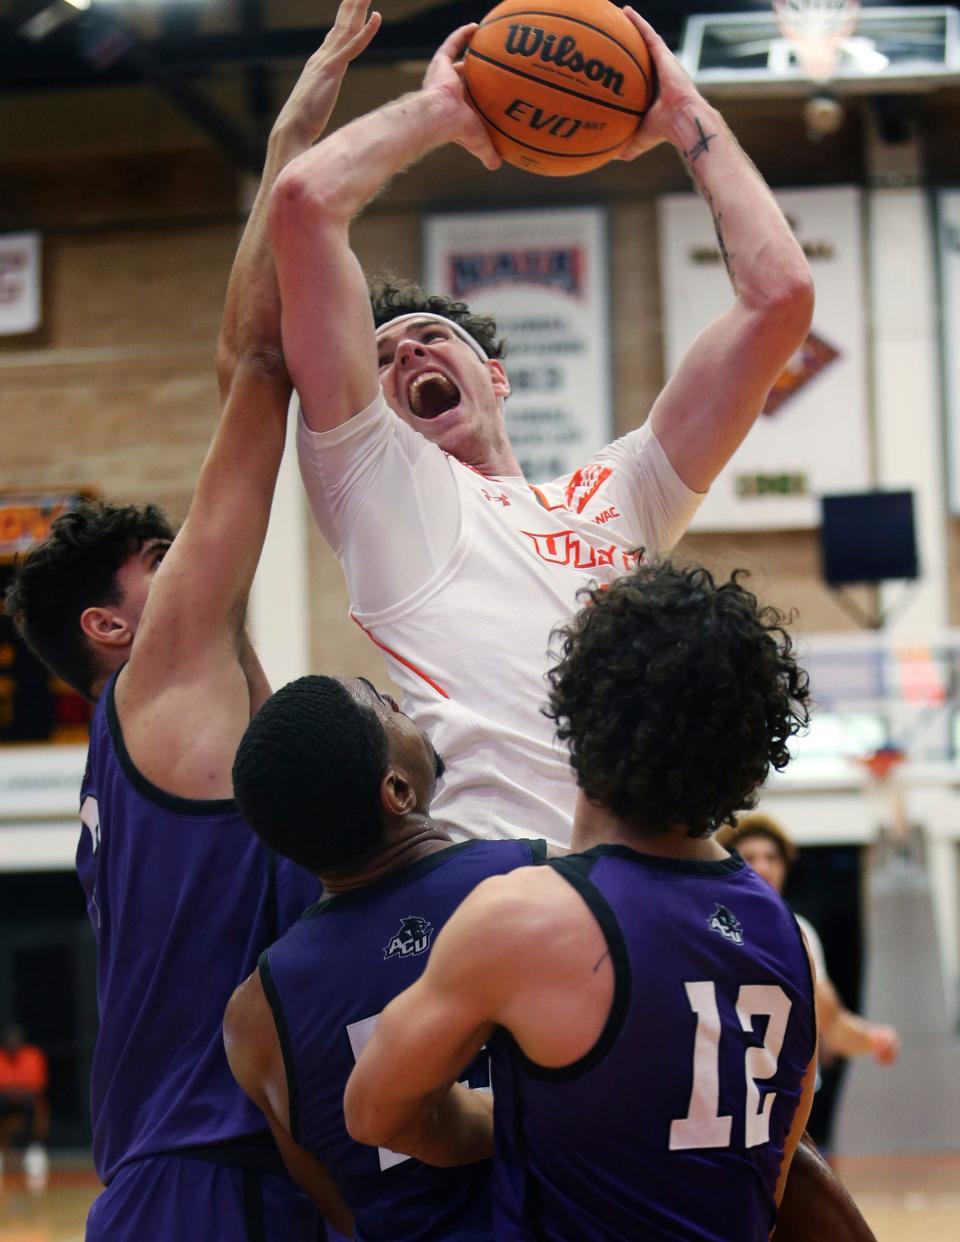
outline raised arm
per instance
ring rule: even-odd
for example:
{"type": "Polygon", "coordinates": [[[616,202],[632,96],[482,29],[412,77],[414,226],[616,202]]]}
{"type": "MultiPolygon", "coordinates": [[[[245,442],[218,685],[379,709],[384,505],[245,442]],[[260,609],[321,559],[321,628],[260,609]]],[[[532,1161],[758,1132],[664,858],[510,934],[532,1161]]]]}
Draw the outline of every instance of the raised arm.
{"type": "Polygon", "coordinates": [[[629,159],[667,141],[681,156],[712,217],[719,247],[735,296],[732,307],[698,336],[653,406],[652,427],[679,477],[694,491],[705,491],[738,447],[762,409],[770,388],[809,331],[813,307],[813,280],[801,248],[770,191],[720,115],[701,96],[682,67],[650,25],[631,8],[624,10],[643,35],[655,64],[659,87],[658,98],[622,158],[629,159]]]}
{"type": "Polygon", "coordinates": [[[455,31],[438,50],[425,77],[423,88],[351,123],[293,162],[278,180],[270,203],[270,231],[282,296],[284,354],[309,427],[317,432],[335,428],[369,404],[378,391],[377,352],[365,279],[358,260],[350,248],[349,229],[352,218],[366,206],[396,173],[446,142],[459,142],[492,168],[500,162],[478,117],[467,104],[454,62],[476,26],[470,24],[455,31]]]}
{"type": "Polygon", "coordinates": [[[285,436],[286,414],[291,388],[282,354],[279,292],[266,228],[267,202],[276,177],[291,160],[310,148],[328,121],[347,65],[367,44],[380,24],[378,15],[365,19],[366,0],[344,0],[332,30],[305,68],[271,133],[262,181],[231,271],[217,360],[223,410],[212,443],[202,467],[189,513],[157,576],[137,632],[130,663],[118,685],[118,700],[128,747],[145,776],[160,768],[163,788],[186,797],[228,797],[233,753],[249,717],[252,661],[244,647],[242,632],[246,601],[263,545],[285,436]]]}

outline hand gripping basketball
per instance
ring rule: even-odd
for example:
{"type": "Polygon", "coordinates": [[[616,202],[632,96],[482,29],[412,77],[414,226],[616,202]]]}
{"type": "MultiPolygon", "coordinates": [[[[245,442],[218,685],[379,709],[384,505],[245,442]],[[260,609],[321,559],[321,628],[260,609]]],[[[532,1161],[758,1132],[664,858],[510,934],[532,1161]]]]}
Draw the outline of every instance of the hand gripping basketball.
{"type": "Polygon", "coordinates": [[[450,34],[434,55],[424,77],[423,88],[442,94],[449,98],[455,110],[456,131],[449,139],[462,146],[482,162],[487,169],[496,170],[502,163],[501,157],[494,147],[487,129],[467,100],[462,77],[462,62],[458,59],[477,27],[475,22],[460,27],[450,34]]]}
{"type": "Polygon", "coordinates": [[[617,155],[619,160],[632,160],[666,141],[682,147],[683,141],[677,130],[677,119],[681,112],[692,104],[704,106],[704,101],[681,63],[650,24],[633,7],[627,6],[622,11],[642,37],[651,57],[654,80],[654,98],[642,124],[617,155]]]}
{"type": "Polygon", "coordinates": [[[494,146],[507,161],[530,172],[553,176],[573,175],[601,166],[616,156],[635,133],[652,96],[650,56],[639,28],[609,0],[505,0],[486,16],[471,39],[464,58],[464,78],[468,96],[489,129],[494,146]]]}

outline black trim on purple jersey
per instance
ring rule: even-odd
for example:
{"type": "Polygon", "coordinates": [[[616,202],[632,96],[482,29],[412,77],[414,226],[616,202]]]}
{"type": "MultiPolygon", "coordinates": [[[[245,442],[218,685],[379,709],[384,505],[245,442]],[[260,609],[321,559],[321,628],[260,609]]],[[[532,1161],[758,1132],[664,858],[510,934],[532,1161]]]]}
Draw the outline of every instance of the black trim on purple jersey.
{"type": "Polygon", "coordinates": [[[520,839],[517,843],[525,844],[530,848],[531,860],[534,865],[540,865],[548,862],[548,845],[546,839],[520,839]]]}
{"type": "Polygon", "coordinates": [[[680,873],[690,876],[700,875],[712,877],[733,875],[746,870],[746,864],[734,848],[726,859],[710,860],[685,859],[647,854],[621,844],[600,844],[575,857],[593,860],[606,856],[622,858],[652,869],[680,873]]]}
{"type": "MultiPolygon", "coordinates": [[[[517,1164],[523,1169],[523,1185],[520,1211],[522,1220],[533,1242],[548,1242],[542,1225],[543,1209],[541,1188],[537,1178],[532,1175],[530,1167],[528,1138],[522,1086],[519,1074],[512,1073],[512,1085],[513,1151],[517,1164]]],[[[499,1038],[505,1039],[512,1047],[515,1055],[524,1058],[511,1034],[503,1028],[499,1033],[499,1038]]]]}
{"type": "Polygon", "coordinates": [[[289,1130],[295,1141],[300,1142],[299,1119],[299,1086],[294,1057],[282,1003],[271,972],[267,949],[259,956],[258,967],[261,984],[273,1015],[286,1076],[288,1096],[289,1130]]]}
{"type": "Polygon", "coordinates": [[[238,813],[235,801],[231,799],[190,799],[171,794],[159,788],[142,775],[133,762],[126,747],[115,703],[115,685],[122,668],[110,680],[105,690],[105,710],[109,730],[116,757],[126,777],[139,794],[162,809],[185,816],[205,817],[238,813]]]}
{"type": "Polygon", "coordinates": [[[286,1169],[271,1133],[266,1131],[217,1143],[182,1147],[163,1154],[173,1157],[189,1159],[235,1168],[275,1174],[282,1176],[286,1174],[286,1169]]]}
{"type": "MultiPolygon", "coordinates": [[[[307,908],[301,917],[301,921],[350,905],[366,901],[403,886],[438,867],[460,853],[477,846],[492,842],[472,839],[457,843],[453,843],[375,881],[351,891],[322,898],[307,908]]],[[[519,840],[503,842],[526,846],[531,856],[531,864],[546,861],[546,840],[519,840]]]]}
{"type": "Polygon", "coordinates": [[[536,1078],[557,1081],[572,1080],[588,1072],[603,1060],[621,1034],[629,1010],[633,984],[629,956],[624,936],[613,910],[605,898],[590,881],[589,874],[598,859],[591,852],[550,860],[547,864],[565,879],[579,894],[598,923],[607,943],[614,972],[614,993],[609,1015],[602,1031],[593,1047],[583,1056],[569,1065],[561,1067],[544,1067],[528,1058],[517,1045],[516,1050],[526,1072],[536,1078]]]}
{"type": "Polygon", "coordinates": [[[264,1202],[262,1180],[262,1174],[249,1170],[242,1170],[242,1201],[246,1238],[246,1242],[266,1242],[267,1236],[264,1215],[264,1202]]]}

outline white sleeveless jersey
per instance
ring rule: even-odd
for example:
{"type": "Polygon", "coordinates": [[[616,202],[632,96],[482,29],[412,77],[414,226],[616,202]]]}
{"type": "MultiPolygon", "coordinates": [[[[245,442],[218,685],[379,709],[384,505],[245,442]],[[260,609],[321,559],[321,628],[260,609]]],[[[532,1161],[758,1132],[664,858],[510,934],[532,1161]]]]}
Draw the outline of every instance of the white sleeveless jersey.
{"type": "Polygon", "coordinates": [[[662,556],[682,534],[701,499],[678,479],[652,432],[646,426],[605,448],[580,470],[543,486],[531,486],[521,477],[488,478],[441,451],[400,420],[382,399],[333,432],[313,433],[299,422],[300,465],[316,521],[344,566],[355,619],[389,658],[391,675],[405,693],[403,708],[428,734],[448,765],[431,811],[456,837],[543,837],[569,845],[576,790],[566,751],[554,740],[555,725],[543,715],[551,631],[577,611],[579,590],[612,580],[634,567],[640,557],[662,556]]]}

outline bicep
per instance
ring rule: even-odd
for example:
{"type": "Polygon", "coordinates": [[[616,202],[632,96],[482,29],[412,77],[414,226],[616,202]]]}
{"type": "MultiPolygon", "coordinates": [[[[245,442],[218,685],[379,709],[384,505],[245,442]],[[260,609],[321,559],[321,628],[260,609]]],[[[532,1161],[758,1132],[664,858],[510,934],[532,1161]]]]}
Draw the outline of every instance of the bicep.
{"type": "Polygon", "coordinates": [[[703,494],[690,489],[677,473],[649,422],[610,444],[596,459],[610,466],[612,474],[606,486],[617,510],[627,521],[627,533],[637,546],[642,546],[648,558],[666,555],[683,535],[704,498],[703,494]]]}
{"type": "Polygon", "coordinates": [[[705,492],[738,447],[760,413],[768,393],[799,343],[794,328],[788,331],[775,316],[737,304],[707,327],[693,343],[656,401],[651,414],[653,429],[679,476],[692,490],[705,492]]]}
{"type": "Polygon", "coordinates": [[[339,426],[372,401],[378,389],[377,356],[372,312],[362,268],[350,247],[348,225],[343,221],[311,216],[277,194],[271,202],[270,229],[281,295],[282,311],[281,319],[284,356],[310,429],[321,431],[339,426]]]}
{"type": "Polygon", "coordinates": [[[387,1006],[379,1017],[372,1037],[360,1056],[347,1090],[347,1104],[375,1100],[386,1110],[411,1103],[454,1081],[487,1040],[492,1029],[471,997],[462,989],[452,989],[436,978],[429,978],[429,971],[387,1006]],[[428,1058],[422,1054],[425,1048],[431,1049],[428,1058]]]}
{"type": "Polygon", "coordinates": [[[492,1031],[499,974],[497,961],[484,951],[491,941],[485,930],[484,889],[496,881],[487,880],[465,900],[438,936],[423,975],[386,1007],[348,1082],[344,1105],[349,1129],[366,1141],[373,1135],[393,1133],[430,1094],[454,1082],[462,1070],[486,1042],[492,1031]]]}

